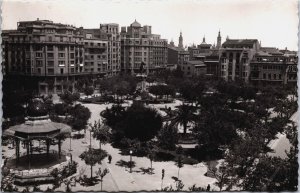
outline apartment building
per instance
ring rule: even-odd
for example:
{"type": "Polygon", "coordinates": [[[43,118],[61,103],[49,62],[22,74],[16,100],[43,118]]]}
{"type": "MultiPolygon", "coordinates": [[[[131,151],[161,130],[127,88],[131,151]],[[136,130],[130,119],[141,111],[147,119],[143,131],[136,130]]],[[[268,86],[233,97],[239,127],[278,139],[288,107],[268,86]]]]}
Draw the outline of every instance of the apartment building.
{"type": "Polygon", "coordinates": [[[140,23],[135,20],[130,26],[121,28],[121,67],[123,72],[133,74],[140,73],[141,65],[143,65],[143,67],[146,71],[147,74],[158,70],[166,68],[167,62],[167,39],[161,39],[160,35],[152,34],[151,30],[151,26],[146,25],[142,27],[140,23]]]}
{"type": "Polygon", "coordinates": [[[268,47],[262,47],[259,52],[255,54],[250,64],[251,68],[250,81],[255,85],[297,85],[297,65],[298,59],[297,52],[293,52],[288,50],[280,50],[276,48],[268,47]]]}
{"type": "Polygon", "coordinates": [[[60,93],[65,89],[74,90],[74,83],[78,74],[84,72],[83,68],[84,64],[84,59],[83,36],[78,32],[74,26],[58,23],[54,23],[48,20],[40,20],[38,19],[34,21],[23,21],[17,23],[17,29],[9,32],[9,34],[1,34],[7,36],[6,49],[6,55],[5,66],[8,77],[24,77],[20,80],[25,82],[30,79],[31,84],[36,84],[34,85],[27,85],[31,88],[35,87],[40,93],[60,93]]]}
{"type": "Polygon", "coordinates": [[[107,75],[109,76],[113,76],[119,74],[121,70],[121,39],[119,29],[119,25],[114,23],[110,23],[106,24],[100,24],[100,39],[108,42],[108,56],[107,75]]]}
{"type": "Polygon", "coordinates": [[[250,72],[250,63],[255,54],[259,49],[260,45],[257,39],[231,39],[227,38],[225,42],[222,44],[222,48],[220,48],[220,76],[226,80],[231,80],[233,81],[238,80],[243,81],[247,83],[249,82],[250,72]]]}

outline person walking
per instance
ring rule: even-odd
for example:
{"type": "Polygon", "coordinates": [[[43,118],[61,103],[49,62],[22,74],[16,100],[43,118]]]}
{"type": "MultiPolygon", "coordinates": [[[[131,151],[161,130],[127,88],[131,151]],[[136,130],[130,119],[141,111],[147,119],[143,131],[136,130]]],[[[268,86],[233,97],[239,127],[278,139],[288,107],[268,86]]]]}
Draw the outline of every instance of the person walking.
{"type": "Polygon", "coordinates": [[[206,191],[210,191],[210,185],[209,183],[206,189],[206,191]]]}
{"type": "Polygon", "coordinates": [[[110,165],[112,158],[112,156],[110,155],[108,157],[109,163],[110,165]]]}

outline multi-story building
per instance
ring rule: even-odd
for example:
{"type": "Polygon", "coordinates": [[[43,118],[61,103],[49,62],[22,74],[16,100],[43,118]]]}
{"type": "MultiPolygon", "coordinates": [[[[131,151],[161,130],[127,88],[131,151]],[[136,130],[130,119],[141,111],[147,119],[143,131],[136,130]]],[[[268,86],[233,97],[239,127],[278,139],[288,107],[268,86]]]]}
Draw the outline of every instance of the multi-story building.
{"type": "Polygon", "coordinates": [[[107,75],[110,76],[116,75],[120,73],[121,69],[121,41],[119,30],[119,25],[114,23],[110,23],[106,24],[100,24],[100,39],[108,41],[108,58],[107,75]]]}
{"type": "Polygon", "coordinates": [[[7,72],[6,73],[7,67],[7,62],[5,61],[9,60],[7,58],[8,55],[7,54],[7,47],[9,46],[7,46],[9,39],[9,35],[11,32],[15,32],[15,30],[2,30],[2,41],[1,45],[2,51],[2,63],[1,65],[2,69],[1,69],[3,77],[7,72]]]}
{"type": "Polygon", "coordinates": [[[147,74],[161,69],[166,67],[167,63],[167,40],[160,38],[160,35],[152,34],[151,31],[151,26],[146,25],[142,27],[140,23],[135,20],[130,26],[121,28],[121,66],[123,72],[132,74],[139,73],[144,68],[147,74]]]}
{"type": "Polygon", "coordinates": [[[85,56],[84,71],[92,74],[96,73],[100,75],[97,77],[101,77],[106,75],[111,71],[108,71],[108,43],[109,42],[98,39],[94,39],[90,38],[91,39],[84,39],[84,54],[85,56]]]}
{"type": "Polygon", "coordinates": [[[231,39],[227,38],[227,40],[222,44],[222,48],[220,50],[220,76],[226,80],[233,80],[231,81],[239,80],[243,81],[247,83],[249,82],[250,70],[250,63],[253,57],[260,47],[260,45],[257,39],[231,39]]]}
{"type": "Polygon", "coordinates": [[[297,53],[286,50],[279,50],[275,48],[266,47],[262,47],[259,52],[255,54],[250,64],[251,68],[250,81],[255,85],[259,84],[264,85],[280,85],[278,84],[285,85],[287,84],[292,85],[297,85],[297,64],[298,60],[297,53]]]}
{"type": "Polygon", "coordinates": [[[34,87],[41,93],[57,93],[61,92],[65,89],[73,90],[76,76],[84,72],[84,59],[83,36],[78,32],[74,26],[57,23],[47,20],[41,20],[37,19],[36,21],[26,21],[18,22],[16,30],[9,32],[8,36],[6,52],[7,56],[7,60],[5,62],[6,70],[8,77],[12,77],[16,80],[20,77],[23,84],[26,88],[25,80],[29,80],[29,89],[34,87]]]}

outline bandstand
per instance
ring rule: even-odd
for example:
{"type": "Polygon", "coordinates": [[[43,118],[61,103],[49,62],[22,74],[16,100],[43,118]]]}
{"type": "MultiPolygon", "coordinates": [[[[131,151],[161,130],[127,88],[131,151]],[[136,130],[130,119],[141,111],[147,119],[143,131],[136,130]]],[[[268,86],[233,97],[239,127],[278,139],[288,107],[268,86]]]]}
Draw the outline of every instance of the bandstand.
{"type": "Polygon", "coordinates": [[[13,126],[4,131],[3,135],[13,138],[15,145],[15,156],[9,158],[5,167],[11,170],[11,172],[15,174],[15,179],[21,183],[26,183],[26,181],[35,181],[49,180],[51,177],[50,172],[51,174],[52,169],[60,167],[68,162],[67,156],[64,153],[62,157],[61,143],[71,132],[71,127],[65,124],[51,121],[48,114],[46,106],[41,99],[34,99],[29,105],[27,112],[28,116],[26,119],[25,123],[13,126]],[[57,151],[53,149],[49,150],[51,145],[57,145],[57,151]]]}

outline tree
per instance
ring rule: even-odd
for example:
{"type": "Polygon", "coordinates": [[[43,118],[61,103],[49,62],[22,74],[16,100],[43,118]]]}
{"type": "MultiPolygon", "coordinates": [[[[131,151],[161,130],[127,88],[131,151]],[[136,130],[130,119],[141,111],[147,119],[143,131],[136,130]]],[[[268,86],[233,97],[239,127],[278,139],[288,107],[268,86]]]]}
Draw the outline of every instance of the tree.
{"type": "Polygon", "coordinates": [[[222,164],[218,167],[220,168],[214,168],[216,167],[211,168],[211,167],[208,168],[209,172],[210,172],[214,175],[212,176],[218,181],[214,183],[220,188],[220,191],[222,191],[222,188],[229,183],[230,179],[229,170],[228,171],[224,162],[222,162],[222,164]]]}
{"type": "Polygon", "coordinates": [[[168,150],[174,150],[178,141],[178,133],[177,128],[171,126],[167,124],[164,125],[164,126],[159,132],[157,136],[158,141],[158,145],[162,148],[168,150]]]}
{"type": "Polygon", "coordinates": [[[74,102],[80,98],[80,94],[78,92],[74,93],[69,92],[71,91],[66,90],[60,95],[60,98],[65,104],[69,105],[73,105],[74,102]]]}
{"type": "Polygon", "coordinates": [[[183,163],[183,159],[182,155],[179,155],[177,158],[175,165],[178,167],[178,176],[177,177],[179,181],[179,176],[180,168],[181,168],[185,165],[183,163]]]}
{"type": "Polygon", "coordinates": [[[92,173],[93,175],[93,170],[92,170],[94,165],[98,163],[99,164],[101,164],[102,160],[107,156],[107,152],[103,150],[98,149],[88,148],[90,149],[82,153],[79,157],[83,160],[84,160],[87,165],[90,165],[91,175],[91,179],[93,178],[92,173]]]}
{"type": "Polygon", "coordinates": [[[162,127],[162,119],[159,113],[154,109],[146,107],[140,103],[134,103],[123,112],[118,110],[119,114],[112,112],[113,109],[107,109],[104,115],[107,123],[111,124],[114,132],[121,132],[124,136],[128,138],[133,139],[137,138],[141,141],[147,141],[153,138],[162,127]]]}
{"type": "Polygon", "coordinates": [[[125,116],[125,108],[120,105],[121,104],[115,104],[117,105],[113,105],[110,109],[108,108],[102,112],[101,113],[100,115],[105,119],[105,123],[113,129],[120,129],[117,126],[124,120],[125,116]]]}
{"type": "Polygon", "coordinates": [[[100,167],[96,173],[100,178],[101,187],[101,191],[102,191],[103,179],[105,176],[105,175],[109,173],[109,171],[106,167],[102,172],[102,170],[100,167]]]}
{"type": "Polygon", "coordinates": [[[84,89],[84,93],[88,96],[93,94],[94,92],[94,88],[91,86],[89,86],[84,89]]]}
{"type": "Polygon", "coordinates": [[[99,147],[101,151],[101,144],[105,144],[109,141],[110,137],[110,133],[109,128],[107,125],[101,125],[100,120],[96,121],[95,121],[93,125],[91,123],[90,126],[93,132],[93,137],[97,139],[98,141],[99,139],[99,147]]]}
{"type": "Polygon", "coordinates": [[[80,104],[78,104],[76,105],[70,109],[70,112],[69,112],[71,116],[68,120],[68,124],[72,126],[73,129],[79,131],[86,128],[87,122],[91,115],[91,113],[89,109],[80,104]]]}
{"type": "Polygon", "coordinates": [[[187,132],[187,124],[195,121],[194,109],[193,106],[185,104],[182,104],[178,109],[175,116],[171,121],[171,126],[180,124],[183,125],[184,130],[184,134],[188,133],[187,132]]]}

